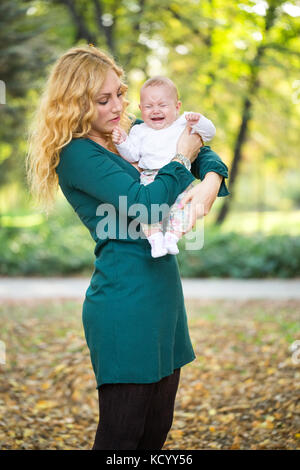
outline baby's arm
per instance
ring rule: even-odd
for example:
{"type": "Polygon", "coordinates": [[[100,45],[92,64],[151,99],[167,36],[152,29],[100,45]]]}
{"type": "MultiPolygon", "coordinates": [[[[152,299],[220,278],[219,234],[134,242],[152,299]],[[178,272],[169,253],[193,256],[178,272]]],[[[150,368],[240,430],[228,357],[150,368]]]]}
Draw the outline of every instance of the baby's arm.
{"type": "Polygon", "coordinates": [[[115,145],[119,145],[127,139],[127,133],[119,126],[117,126],[113,129],[112,134],[112,139],[115,145]]]}
{"type": "Polygon", "coordinates": [[[115,127],[112,132],[112,138],[115,145],[121,156],[131,163],[139,161],[140,157],[140,145],[141,129],[137,129],[141,126],[139,125],[133,126],[128,136],[123,129],[118,126],[115,127]]]}
{"type": "Polygon", "coordinates": [[[203,141],[208,142],[215,136],[216,132],[215,126],[214,125],[211,120],[208,119],[204,116],[199,113],[190,112],[188,113],[184,113],[184,115],[188,123],[192,128],[193,129],[191,133],[198,133],[201,137],[203,141]]]}

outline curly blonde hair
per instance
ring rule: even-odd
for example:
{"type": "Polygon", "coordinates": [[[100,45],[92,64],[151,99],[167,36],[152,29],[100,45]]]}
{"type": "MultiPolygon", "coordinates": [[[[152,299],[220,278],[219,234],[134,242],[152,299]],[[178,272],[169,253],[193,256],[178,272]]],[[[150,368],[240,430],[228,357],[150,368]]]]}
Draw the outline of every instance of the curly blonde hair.
{"type": "MultiPolygon", "coordinates": [[[[117,65],[112,57],[92,45],[80,47],[74,47],[69,50],[56,61],[50,74],[33,121],[29,136],[29,148],[26,160],[27,177],[32,194],[36,196],[38,203],[44,204],[44,209],[48,212],[53,203],[58,187],[58,176],[55,170],[59,163],[61,149],[73,139],[83,137],[90,132],[92,121],[97,117],[96,98],[105,79],[108,70],[113,69],[121,79],[124,75],[123,69],[117,65]]],[[[125,98],[120,122],[120,126],[128,132],[135,117],[125,111],[129,103],[125,98]]],[[[109,149],[118,154],[110,135],[106,135],[109,149]]],[[[125,95],[128,87],[122,80],[121,92],[125,95]]]]}

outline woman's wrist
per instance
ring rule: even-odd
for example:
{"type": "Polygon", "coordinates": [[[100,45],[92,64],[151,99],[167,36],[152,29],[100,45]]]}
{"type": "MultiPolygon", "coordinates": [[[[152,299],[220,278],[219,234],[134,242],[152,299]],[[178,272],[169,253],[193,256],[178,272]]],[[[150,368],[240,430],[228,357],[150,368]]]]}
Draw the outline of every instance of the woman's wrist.
{"type": "Polygon", "coordinates": [[[186,169],[190,171],[191,167],[191,161],[184,155],[177,152],[173,158],[174,159],[175,159],[181,163],[185,166],[186,169]]]}
{"type": "Polygon", "coordinates": [[[171,161],[176,161],[182,164],[183,165],[184,165],[182,161],[177,158],[174,157],[171,161]]]}
{"type": "Polygon", "coordinates": [[[223,176],[218,173],[212,171],[205,173],[204,179],[209,180],[213,180],[217,182],[219,181],[220,183],[220,185],[223,179],[223,176]]]}
{"type": "Polygon", "coordinates": [[[216,198],[220,188],[222,183],[223,177],[223,176],[215,172],[207,172],[203,180],[204,184],[206,184],[210,189],[212,195],[215,195],[216,198]]]}

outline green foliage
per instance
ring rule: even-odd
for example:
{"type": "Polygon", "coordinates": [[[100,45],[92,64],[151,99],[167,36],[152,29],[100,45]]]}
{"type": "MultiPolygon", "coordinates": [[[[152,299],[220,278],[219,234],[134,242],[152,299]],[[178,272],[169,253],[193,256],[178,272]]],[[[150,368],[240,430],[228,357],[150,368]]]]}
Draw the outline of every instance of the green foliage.
{"type": "MultiPolygon", "coordinates": [[[[251,278],[279,277],[284,278],[300,276],[300,236],[277,235],[241,234],[232,232],[222,233],[221,231],[210,228],[205,230],[205,240],[204,247],[200,250],[185,250],[184,239],[180,240],[180,252],[177,257],[181,275],[185,277],[218,277],[251,278]]],[[[94,259],[93,251],[95,245],[88,232],[80,223],[74,222],[73,214],[63,212],[40,223],[36,217],[37,225],[19,227],[7,226],[2,227],[0,233],[0,275],[72,275],[80,274],[89,276],[92,272],[94,259]]]]}
{"type": "Polygon", "coordinates": [[[90,238],[88,231],[79,223],[74,224],[73,217],[62,213],[51,217],[39,224],[26,227],[6,226],[1,228],[0,233],[0,273],[3,275],[57,275],[82,273],[88,275],[92,272],[94,258],[93,251],[94,243],[90,238]]]}
{"type": "MultiPolygon", "coordinates": [[[[300,17],[296,5],[279,0],[271,0],[267,2],[211,0],[165,0],[96,0],[92,2],[56,0],[28,1],[1,1],[0,10],[0,78],[7,84],[7,105],[0,108],[0,185],[17,181],[21,186],[25,186],[24,164],[27,130],[31,113],[41,92],[41,87],[47,75],[47,67],[64,51],[75,44],[91,42],[112,53],[125,70],[129,87],[130,111],[138,112],[139,89],[144,80],[153,74],[162,73],[169,75],[177,84],[185,110],[194,109],[210,117],[216,125],[217,133],[211,145],[229,166],[241,122],[243,101],[249,94],[251,76],[257,73],[258,85],[252,99],[252,117],[243,151],[243,164],[239,170],[238,182],[242,173],[249,175],[249,170],[258,174],[262,169],[276,179],[282,180],[281,189],[286,185],[285,173],[292,170],[299,175],[298,155],[299,139],[299,76],[300,60],[299,47],[300,17]],[[272,11],[271,27],[267,29],[268,11],[272,11]]],[[[270,207],[270,201],[265,200],[261,206],[270,207]]],[[[234,197],[240,199],[240,189],[234,197]]]]}
{"type": "MultiPolygon", "coordinates": [[[[26,194],[24,159],[26,152],[27,129],[50,65],[64,51],[74,45],[90,42],[112,53],[125,70],[129,87],[130,111],[138,113],[139,89],[145,79],[157,73],[169,75],[178,86],[183,109],[202,112],[214,121],[218,132],[210,145],[230,167],[243,115],[243,103],[247,97],[251,98],[252,112],[242,150],[242,160],[237,178],[233,210],[276,210],[285,211],[299,206],[299,161],[300,83],[299,79],[300,59],[300,24],[299,7],[296,3],[282,0],[255,1],[195,0],[103,0],[88,1],[45,0],[37,1],[3,0],[0,5],[0,79],[6,81],[7,105],[0,107],[0,209],[7,214],[13,207],[20,216],[22,201],[15,196],[16,192],[26,194]]],[[[299,255],[297,238],[226,235],[221,233],[206,237],[205,246],[200,252],[184,252],[178,257],[183,275],[229,275],[240,277],[268,275],[283,276],[296,275],[299,255]]],[[[93,242],[82,236],[84,227],[71,223],[68,229],[51,219],[47,228],[45,224],[28,227],[1,227],[1,270],[2,274],[57,273],[71,273],[90,269],[93,242]],[[72,240],[72,244],[66,243],[66,234],[72,240]]]]}
{"type": "MultiPolygon", "coordinates": [[[[182,277],[221,277],[244,278],[261,278],[276,277],[283,278],[296,277],[300,275],[300,237],[294,237],[286,235],[268,235],[256,234],[246,235],[232,232],[224,233],[214,230],[205,232],[205,241],[202,250],[180,250],[178,257],[178,262],[182,277]]],[[[182,247],[184,247],[184,238],[180,242],[182,247]]]]}
{"type": "Polygon", "coordinates": [[[0,107],[0,184],[3,185],[12,181],[17,181],[24,187],[25,174],[23,162],[26,151],[27,117],[32,108],[31,97],[29,92],[37,85],[38,81],[45,73],[45,69],[53,59],[53,50],[49,41],[46,37],[46,31],[50,29],[45,15],[39,15],[37,9],[34,5],[37,2],[4,1],[0,2],[0,79],[6,84],[6,104],[0,107]]]}

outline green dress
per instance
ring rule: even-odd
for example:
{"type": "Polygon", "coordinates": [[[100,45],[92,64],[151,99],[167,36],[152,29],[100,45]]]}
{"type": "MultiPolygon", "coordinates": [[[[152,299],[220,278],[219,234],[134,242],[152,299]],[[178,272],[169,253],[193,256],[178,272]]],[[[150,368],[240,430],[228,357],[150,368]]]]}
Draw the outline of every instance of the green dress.
{"type": "MultiPolygon", "coordinates": [[[[152,224],[163,217],[161,213],[157,216],[151,214],[151,204],[173,204],[179,194],[197,178],[203,179],[207,171],[215,171],[227,178],[227,167],[209,147],[203,147],[189,172],[180,162],[172,161],[160,169],[154,181],[146,186],[139,183],[140,172],[121,157],[107,150],[90,139],[79,138],[73,140],[62,149],[57,170],[59,184],[65,196],[96,242],[94,270],[85,298],[82,311],[82,318],[85,335],[98,388],[103,383],[151,383],[171,374],[174,370],[194,360],[195,356],[189,334],[181,282],[176,256],[168,254],[158,258],[152,258],[150,244],[144,236],[134,237],[131,232],[126,230],[138,215],[132,216],[128,210],[132,204],[143,204],[148,210],[139,221],[152,224]],[[103,220],[109,220],[109,226],[115,228],[115,233],[104,234],[99,228],[103,220]],[[108,212],[102,210],[108,207],[108,212]],[[127,207],[123,204],[126,199],[127,207]]],[[[229,195],[223,178],[218,196],[229,195]]],[[[136,224],[137,233],[140,225],[136,224]]]]}

